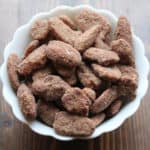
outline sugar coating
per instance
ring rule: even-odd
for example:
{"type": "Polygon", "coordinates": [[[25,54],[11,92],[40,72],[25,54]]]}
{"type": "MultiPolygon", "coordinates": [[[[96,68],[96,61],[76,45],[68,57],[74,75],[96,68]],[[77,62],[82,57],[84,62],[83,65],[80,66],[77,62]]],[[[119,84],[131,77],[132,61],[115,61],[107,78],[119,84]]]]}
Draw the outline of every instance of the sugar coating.
{"type": "Polygon", "coordinates": [[[51,30],[52,34],[54,34],[57,39],[58,37],[58,39],[70,44],[73,45],[75,40],[76,40],[79,35],[67,25],[61,20],[57,17],[53,17],[51,18],[50,18],[48,22],[49,24],[49,29],[51,30]]]}
{"type": "Polygon", "coordinates": [[[119,70],[120,68],[121,74],[122,74],[120,79],[119,82],[118,91],[119,95],[124,96],[125,96],[129,97],[130,100],[134,98],[136,94],[136,90],[138,86],[138,75],[135,68],[134,68],[130,66],[122,65],[118,65],[119,70]]]}
{"type": "Polygon", "coordinates": [[[61,41],[57,41],[53,40],[55,41],[50,41],[50,44],[49,42],[48,47],[46,51],[47,55],[47,57],[55,63],[58,63],[62,65],[71,67],[76,66],[78,66],[81,62],[81,56],[79,52],[70,45],[61,41]]]}
{"type": "Polygon", "coordinates": [[[63,79],[70,85],[72,86],[76,85],[78,79],[77,78],[76,74],[74,72],[72,75],[68,77],[64,77],[63,79]]]}
{"type": "Polygon", "coordinates": [[[132,46],[132,34],[130,24],[128,20],[125,16],[120,16],[118,20],[117,26],[116,29],[116,34],[115,32],[116,36],[116,39],[124,39],[126,41],[132,46]]]}
{"type": "Polygon", "coordinates": [[[75,72],[76,67],[72,67],[64,66],[65,65],[55,63],[54,65],[57,72],[57,73],[63,77],[68,78],[72,76],[73,76],[73,75],[75,72]]]}
{"type": "Polygon", "coordinates": [[[34,81],[39,79],[42,78],[46,77],[48,75],[52,74],[54,71],[51,65],[47,65],[47,66],[35,71],[32,76],[32,80],[34,81]]]}
{"type": "Polygon", "coordinates": [[[16,55],[18,54],[13,53],[9,55],[7,62],[7,68],[8,74],[12,88],[16,91],[20,85],[20,83],[19,78],[17,72],[17,67],[20,62],[20,60],[18,56],[16,55]]]}
{"type": "Polygon", "coordinates": [[[74,30],[78,29],[77,28],[76,24],[73,22],[73,20],[66,15],[60,15],[59,18],[60,19],[67,25],[74,30]]]}
{"type": "Polygon", "coordinates": [[[117,53],[119,55],[120,59],[120,63],[122,64],[134,66],[135,64],[133,54],[133,50],[131,46],[130,46],[128,42],[127,42],[123,39],[120,39],[112,41],[111,46],[113,51],[117,53]]]}
{"type": "Polygon", "coordinates": [[[92,134],[94,130],[95,126],[92,120],[87,117],[81,116],[70,114],[66,112],[58,112],[55,117],[54,124],[53,122],[53,127],[58,134],[70,136],[87,136],[92,134]]]}
{"type": "Polygon", "coordinates": [[[42,40],[46,38],[48,34],[49,30],[48,21],[45,19],[41,20],[37,20],[32,24],[31,28],[30,33],[33,39],[38,40],[42,40]]]}
{"type": "Polygon", "coordinates": [[[39,100],[38,102],[37,109],[38,115],[42,121],[46,123],[47,125],[52,126],[53,123],[55,118],[56,113],[60,111],[52,102],[46,102],[42,100],[39,100]]]}
{"type": "Polygon", "coordinates": [[[110,50],[111,49],[109,45],[100,37],[100,33],[99,36],[98,35],[95,41],[95,47],[98,48],[106,50],[110,50]]]}
{"type": "Polygon", "coordinates": [[[91,64],[92,68],[96,75],[100,77],[101,78],[111,81],[116,81],[120,79],[121,77],[121,73],[119,69],[117,68],[119,67],[113,66],[109,67],[105,67],[97,64],[92,64],[92,66],[91,64]]]}
{"type": "Polygon", "coordinates": [[[114,64],[118,62],[119,62],[120,58],[119,58],[118,54],[112,51],[107,51],[105,50],[92,47],[88,49],[84,52],[83,57],[85,59],[92,62],[96,62],[100,64],[100,65],[104,65],[106,66],[114,64]]]}
{"type": "Polygon", "coordinates": [[[18,65],[18,70],[19,74],[23,75],[27,75],[34,71],[35,70],[40,68],[45,65],[46,61],[47,61],[46,52],[47,46],[45,45],[43,45],[39,47],[35,50],[27,57],[18,65]]]}
{"type": "Polygon", "coordinates": [[[70,88],[70,86],[63,80],[58,76],[54,75],[49,75],[45,77],[38,80],[36,80],[32,83],[32,87],[34,94],[40,96],[42,98],[47,101],[55,101],[60,100],[63,95],[68,88],[70,88]]]}
{"type": "Polygon", "coordinates": [[[76,20],[77,26],[78,26],[80,30],[85,31],[89,29],[91,27],[95,25],[100,25],[100,30],[101,32],[99,33],[103,34],[100,36],[105,36],[107,33],[111,31],[111,26],[108,20],[103,16],[91,10],[84,9],[80,11],[79,12],[75,17],[75,22],[76,20]]]}
{"type": "Polygon", "coordinates": [[[91,111],[91,113],[96,114],[101,112],[107,108],[118,96],[118,93],[116,87],[112,87],[107,89],[95,100],[90,109],[91,111]]]}
{"type": "Polygon", "coordinates": [[[95,75],[89,67],[84,63],[82,63],[78,68],[77,73],[79,80],[82,84],[84,87],[88,87],[94,89],[99,89],[101,85],[101,80],[96,76],[95,75]]]}
{"type": "Polygon", "coordinates": [[[70,88],[66,90],[62,98],[62,102],[64,106],[67,110],[69,112],[80,115],[84,116],[88,116],[89,111],[89,107],[91,103],[90,99],[89,99],[83,91],[79,88],[70,88]]]}
{"type": "Polygon", "coordinates": [[[134,100],[134,99],[136,96],[136,91],[135,87],[128,85],[124,85],[120,83],[121,84],[117,86],[118,91],[118,95],[121,96],[125,97],[127,100],[128,101],[134,100]]]}
{"type": "Polygon", "coordinates": [[[105,113],[101,113],[99,114],[98,114],[94,116],[93,115],[90,119],[92,120],[96,127],[98,126],[103,122],[106,117],[105,113]]]}
{"type": "Polygon", "coordinates": [[[120,84],[122,84],[130,86],[134,88],[135,90],[137,88],[138,82],[138,75],[136,69],[130,66],[122,65],[118,65],[118,67],[120,70],[122,75],[121,76],[120,80],[120,84]]]}
{"type": "Polygon", "coordinates": [[[79,51],[82,52],[84,51],[91,46],[92,46],[96,38],[99,33],[100,29],[100,26],[98,25],[94,25],[96,26],[93,26],[90,28],[77,38],[76,39],[74,43],[74,47],[79,51]]]}
{"type": "Polygon", "coordinates": [[[83,88],[82,90],[89,99],[93,102],[95,101],[96,97],[96,93],[93,89],[89,88],[85,88],[87,87],[83,88]]]}
{"type": "Polygon", "coordinates": [[[17,91],[17,95],[19,103],[21,110],[22,111],[24,115],[27,120],[33,120],[35,119],[37,114],[36,109],[36,104],[35,99],[31,91],[25,84],[21,84],[18,89],[17,91]]]}
{"type": "Polygon", "coordinates": [[[40,43],[39,40],[34,40],[30,42],[25,49],[24,55],[23,59],[27,57],[30,53],[38,47],[40,43]]]}
{"type": "Polygon", "coordinates": [[[122,101],[118,99],[114,101],[107,110],[107,116],[111,117],[118,113],[122,105],[122,101]]]}

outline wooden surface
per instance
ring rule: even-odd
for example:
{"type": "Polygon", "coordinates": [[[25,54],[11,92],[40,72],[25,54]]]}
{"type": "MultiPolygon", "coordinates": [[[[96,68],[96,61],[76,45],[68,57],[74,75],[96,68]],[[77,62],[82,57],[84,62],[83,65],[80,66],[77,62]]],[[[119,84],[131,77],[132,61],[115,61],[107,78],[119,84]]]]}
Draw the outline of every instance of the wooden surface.
{"type": "MultiPolygon", "coordinates": [[[[149,91],[143,100],[140,107],[134,116],[125,121],[125,122],[120,128],[115,131],[103,135],[95,139],[86,141],[60,142],[48,137],[41,136],[34,133],[26,126],[21,123],[15,119],[10,108],[6,103],[3,98],[1,92],[0,95],[0,150],[61,150],[59,149],[70,150],[74,149],[79,150],[79,149],[96,150],[150,150],[150,92],[150,88],[149,91]]],[[[67,5],[75,6],[81,4],[89,4],[97,8],[105,8],[110,10],[116,14],[117,16],[122,15],[126,15],[130,20],[136,34],[142,38],[144,42],[146,49],[146,55],[150,60],[150,7],[149,0],[85,0],[0,0],[0,64],[3,60],[2,56],[4,47],[12,38],[13,34],[18,27],[23,24],[27,23],[32,16],[39,12],[49,10],[54,7],[62,4],[67,5]]]]}

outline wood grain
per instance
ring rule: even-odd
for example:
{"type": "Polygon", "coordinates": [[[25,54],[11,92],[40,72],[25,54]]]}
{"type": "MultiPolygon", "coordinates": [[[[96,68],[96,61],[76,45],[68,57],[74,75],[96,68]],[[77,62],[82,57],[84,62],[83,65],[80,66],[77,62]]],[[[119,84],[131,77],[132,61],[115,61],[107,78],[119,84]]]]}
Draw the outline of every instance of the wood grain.
{"type": "MultiPolygon", "coordinates": [[[[149,112],[150,104],[150,88],[143,100],[140,107],[134,116],[125,121],[125,122],[121,127],[114,131],[110,133],[105,134],[95,139],[86,141],[78,140],[70,142],[61,142],[48,137],[41,136],[36,134],[32,132],[29,128],[18,121],[14,117],[10,108],[6,103],[3,98],[1,92],[0,95],[0,150],[49,150],[68,150],[76,149],[99,150],[150,150],[150,124],[150,110],[149,112]]],[[[115,13],[117,16],[122,15],[126,15],[130,20],[134,30],[143,40],[145,45],[147,58],[148,57],[150,60],[150,9],[149,0],[109,0],[42,0],[0,0],[0,60],[1,64],[3,60],[3,51],[5,46],[12,38],[13,34],[18,27],[19,26],[28,22],[31,17],[37,13],[42,11],[46,11],[59,5],[68,5],[75,6],[81,4],[89,4],[97,8],[101,8],[108,9],[115,13]]]]}

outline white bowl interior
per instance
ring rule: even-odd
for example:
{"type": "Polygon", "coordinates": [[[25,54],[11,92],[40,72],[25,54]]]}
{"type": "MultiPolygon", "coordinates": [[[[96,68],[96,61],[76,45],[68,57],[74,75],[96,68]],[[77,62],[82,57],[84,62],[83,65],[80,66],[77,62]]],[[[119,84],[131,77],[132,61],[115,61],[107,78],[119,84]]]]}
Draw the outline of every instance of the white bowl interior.
{"type": "MultiPolygon", "coordinates": [[[[72,19],[74,15],[80,10],[84,8],[89,9],[91,9],[107,17],[111,23],[112,24],[113,32],[116,26],[117,20],[117,19],[112,13],[106,10],[104,10],[94,9],[89,6],[84,6],[72,7],[62,6],[54,9],[49,12],[37,14],[37,15],[33,17],[29,23],[19,28],[15,33],[13,39],[6,47],[4,51],[4,62],[2,65],[0,73],[3,85],[3,95],[6,101],[11,105],[13,112],[17,119],[18,119],[22,122],[26,123],[32,130],[39,134],[44,135],[51,136],[57,139],[66,141],[74,139],[73,137],[65,136],[58,135],[52,128],[38,121],[28,122],[26,121],[19,108],[18,101],[16,95],[13,91],[10,85],[6,65],[7,59],[10,53],[15,52],[21,57],[23,53],[24,49],[31,39],[29,32],[31,25],[35,20],[43,18],[48,18],[52,16],[56,16],[60,14],[68,14],[72,19]]],[[[134,101],[131,102],[122,108],[120,112],[117,115],[101,124],[100,126],[95,129],[94,133],[90,136],[85,138],[81,137],[83,139],[89,139],[94,138],[106,132],[112,131],[113,130],[119,127],[124,121],[126,119],[135,113],[140,104],[140,102],[142,98],[145,94],[147,90],[148,86],[148,82],[147,78],[149,70],[149,65],[144,53],[144,48],[143,44],[139,38],[133,34],[133,41],[134,51],[136,62],[136,67],[139,75],[139,79],[137,92],[137,96],[134,101]]]]}

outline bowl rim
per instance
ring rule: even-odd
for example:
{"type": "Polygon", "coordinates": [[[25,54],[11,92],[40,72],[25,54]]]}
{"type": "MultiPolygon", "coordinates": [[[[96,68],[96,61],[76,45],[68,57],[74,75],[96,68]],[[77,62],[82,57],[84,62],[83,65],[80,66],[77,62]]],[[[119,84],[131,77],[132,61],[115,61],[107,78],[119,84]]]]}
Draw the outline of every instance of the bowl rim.
{"type": "MultiPolygon", "coordinates": [[[[145,55],[145,50],[144,45],[140,38],[135,35],[133,31],[133,40],[135,40],[137,42],[141,49],[141,59],[143,62],[145,68],[144,73],[143,79],[145,83],[143,92],[141,92],[139,96],[136,99],[136,107],[135,107],[123,113],[122,110],[115,116],[109,120],[104,122],[106,123],[105,124],[109,121],[110,123],[111,121],[115,123],[115,126],[111,126],[108,128],[104,128],[103,126],[103,130],[99,130],[99,131],[97,134],[95,130],[94,132],[91,136],[87,137],[81,137],[75,138],[77,137],[63,136],[59,135],[53,131],[53,133],[52,134],[48,133],[41,133],[37,127],[36,124],[38,121],[31,123],[27,122],[24,118],[19,118],[21,117],[17,115],[17,112],[13,106],[13,102],[9,100],[9,97],[7,92],[8,88],[6,83],[5,85],[5,81],[8,80],[5,78],[6,64],[9,51],[9,50],[12,46],[17,36],[20,32],[26,28],[30,28],[29,27],[32,23],[34,21],[38,18],[49,15],[58,11],[64,10],[64,11],[68,10],[69,11],[75,11],[79,9],[90,9],[100,13],[105,13],[112,17],[113,19],[117,21],[117,17],[110,11],[106,9],[97,9],[92,7],[88,5],[81,5],[73,7],[69,6],[61,5],[46,12],[38,13],[32,17],[28,23],[23,25],[17,29],[13,36],[13,38],[6,46],[4,50],[3,56],[4,60],[1,66],[0,71],[0,76],[2,83],[2,94],[6,102],[10,105],[14,115],[18,120],[28,125],[31,130],[41,135],[50,136],[56,139],[64,141],[68,141],[76,139],[92,139],[97,137],[107,132],[113,131],[114,130],[121,126],[124,121],[135,113],[139,106],[142,99],[146,93],[148,88],[148,81],[149,67],[150,69],[148,60],[145,55]],[[122,115],[119,116],[119,113],[120,115],[122,111],[122,115]],[[120,120],[118,121],[116,123],[116,120],[120,120]],[[117,118],[115,117],[120,116],[117,118]]],[[[126,109],[127,110],[126,107],[129,107],[127,104],[124,109],[125,110],[126,109]]],[[[129,102],[132,103],[134,102],[129,102]]]]}

